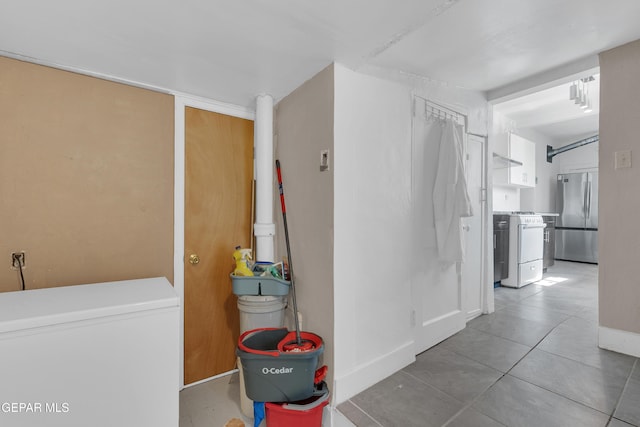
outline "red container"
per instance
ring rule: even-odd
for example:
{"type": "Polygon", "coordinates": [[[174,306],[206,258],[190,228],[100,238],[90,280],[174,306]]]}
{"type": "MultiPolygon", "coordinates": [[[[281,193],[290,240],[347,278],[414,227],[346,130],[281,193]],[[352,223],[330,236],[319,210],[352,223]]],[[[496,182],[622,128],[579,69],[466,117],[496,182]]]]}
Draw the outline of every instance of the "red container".
{"type": "Polygon", "coordinates": [[[322,421],[323,409],[329,402],[329,392],[324,382],[322,382],[322,389],[306,400],[290,403],[272,403],[268,402],[265,404],[266,410],[266,427],[322,427],[322,421]]]}

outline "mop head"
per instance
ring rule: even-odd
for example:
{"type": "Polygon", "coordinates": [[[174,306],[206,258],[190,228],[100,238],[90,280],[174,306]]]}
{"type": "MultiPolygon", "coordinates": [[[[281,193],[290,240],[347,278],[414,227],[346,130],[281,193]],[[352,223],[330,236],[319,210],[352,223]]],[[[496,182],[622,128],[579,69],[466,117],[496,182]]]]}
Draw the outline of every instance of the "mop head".
{"type": "Polygon", "coordinates": [[[299,337],[295,331],[291,331],[279,342],[277,347],[280,352],[300,353],[313,351],[319,348],[323,345],[323,341],[318,335],[307,332],[300,332],[299,337]]]}
{"type": "Polygon", "coordinates": [[[296,341],[289,343],[283,344],[283,352],[291,352],[296,353],[312,351],[316,348],[313,342],[306,340],[301,340],[300,344],[296,341]]]}

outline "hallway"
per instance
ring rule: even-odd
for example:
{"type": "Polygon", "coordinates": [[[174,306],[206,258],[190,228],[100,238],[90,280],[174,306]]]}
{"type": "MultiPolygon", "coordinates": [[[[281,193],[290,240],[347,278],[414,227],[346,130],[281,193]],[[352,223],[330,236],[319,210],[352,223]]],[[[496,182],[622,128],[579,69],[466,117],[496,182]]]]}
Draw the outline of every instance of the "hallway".
{"type": "Polygon", "coordinates": [[[510,426],[603,426],[619,427],[640,425],[640,364],[636,358],[597,348],[598,306],[598,269],[593,265],[556,261],[541,281],[519,289],[495,288],[495,313],[476,318],[467,324],[467,328],[418,356],[416,362],[340,405],[337,409],[359,427],[426,426],[473,427],[510,426]]]}
{"type": "MultiPolygon", "coordinates": [[[[557,261],[541,281],[519,289],[495,288],[496,313],[479,317],[468,323],[467,328],[418,356],[416,362],[340,405],[332,417],[333,426],[344,427],[350,424],[340,415],[345,414],[357,427],[479,427],[600,426],[619,427],[640,426],[640,364],[636,358],[597,348],[597,266],[557,261]]],[[[180,393],[180,427],[217,427],[234,417],[242,419],[248,427],[253,422],[240,412],[238,375],[234,374],[187,388],[180,393]]],[[[323,426],[332,425],[325,417],[323,426]]]]}

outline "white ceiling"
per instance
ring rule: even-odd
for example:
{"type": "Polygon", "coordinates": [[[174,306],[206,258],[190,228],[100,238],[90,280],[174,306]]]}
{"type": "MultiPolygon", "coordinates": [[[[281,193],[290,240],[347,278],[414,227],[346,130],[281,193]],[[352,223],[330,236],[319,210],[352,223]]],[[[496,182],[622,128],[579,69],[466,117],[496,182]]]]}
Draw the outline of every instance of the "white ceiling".
{"type": "Polygon", "coordinates": [[[4,0],[0,20],[0,54],[86,72],[166,90],[196,95],[238,105],[253,107],[255,95],[268,92],[278,100],[332,62],[340,62],[356,70],[365,67],[381,67],[405,72],[444,82],[453,86],[482,91],[494,90],[599,52],[640,38],[640,1],[634,0],[287,0],[32,0],[12,1],[4,0]]]}

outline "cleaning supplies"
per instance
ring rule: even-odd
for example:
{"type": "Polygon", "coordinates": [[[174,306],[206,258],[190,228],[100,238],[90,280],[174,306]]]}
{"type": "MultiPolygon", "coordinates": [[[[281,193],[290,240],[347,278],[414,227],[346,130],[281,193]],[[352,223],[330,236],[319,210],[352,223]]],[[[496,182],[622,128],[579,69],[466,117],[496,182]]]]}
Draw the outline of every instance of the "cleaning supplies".
{"type": "Polygon", "coordinates": [[[252,271],[254,276],[269,277],[274,277],[279,279],[283,279],[283,264],[281,263],[260,262],[256,262],[253,264],[252,271]]]}
{"type": "Polygon", "coordinates": [[[251,249],[245,248],[241,248],[240,246],[236,246],[235,250],[233,253],[233,257],[236,263],[236,266],[233,274],[237,276],[253,276],[254,274],[249,266],[249,262],[252,258],[251,253],[251,249]]]}

